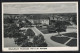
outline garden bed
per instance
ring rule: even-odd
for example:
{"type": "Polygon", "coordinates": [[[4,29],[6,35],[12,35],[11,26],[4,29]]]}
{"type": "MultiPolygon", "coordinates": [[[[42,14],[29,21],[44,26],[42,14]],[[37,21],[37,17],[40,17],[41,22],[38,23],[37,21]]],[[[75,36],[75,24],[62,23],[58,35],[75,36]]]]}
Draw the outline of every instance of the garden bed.
{"type": "Polygon", "coordinates": [[[71,38],[65,37],[60,37],[52,36],[51,39],[56,42],[63,44],[71,38]]]}
{"type": "Polygon", "coordinates": [[[65,36],[77,38],[77,33],[65,33],[67,34],[62,34],[65,36]]]}
{"type": "Polygon", "coordinates": [[[66,44],[66,45],[71,46],[77,46],[77,39],[72,39],[71,41],[66,44]]]}
{"type": "Polygon", "coordinates": [[[53,36],[51,38],[54,41],[62,44],[66,43],[69,39],[71,39],[66,45],[68,45],[68,46],[77,46],[77,33],[66,33],[66,34],[61,34],[62,36],[59,36],[59,35],[53,36]],[[72,39],[71,38],[72,38],[72,39]]]}

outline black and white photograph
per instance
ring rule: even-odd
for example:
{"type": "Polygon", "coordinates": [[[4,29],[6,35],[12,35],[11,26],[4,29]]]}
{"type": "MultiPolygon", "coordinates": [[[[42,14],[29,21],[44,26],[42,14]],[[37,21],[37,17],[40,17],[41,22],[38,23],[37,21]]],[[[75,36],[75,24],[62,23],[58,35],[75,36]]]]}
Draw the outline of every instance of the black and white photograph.
{"type": "Polygon", "coordinates": [[[78,38],[79,40],[78,31],[78,2],[3,2],[2,5],[2,50],[5,51],[22,51],[20,50],[25,51],[61,51],[65,50],[65,51],[67,50],[71,51],[69,50],[77,51],[78,49],[78,45],[79,47],[78,42],[79,44],[78,38]]]}

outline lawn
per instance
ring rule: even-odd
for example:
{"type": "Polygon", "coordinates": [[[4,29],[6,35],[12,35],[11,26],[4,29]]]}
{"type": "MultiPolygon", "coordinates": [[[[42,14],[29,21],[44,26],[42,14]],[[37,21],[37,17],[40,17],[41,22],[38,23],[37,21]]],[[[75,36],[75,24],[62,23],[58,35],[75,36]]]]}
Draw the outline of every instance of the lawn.
{"type": "Polygon", "coordinates": [[[37,27],[37,29],[39,29],[42,33],[47,34],[49,33],[47,28],[37,27]]]}
{"type": "Polygon", "coordinates": [[[63,44],[68,41],[70,38],[71,40],[66,45],[68,45],[68,46],[77,46],[77,33],[66,33],[66,34],[62,34],[63,36],[60,36],[58,37],[58,35],[54,36],[51,37],[52,40],[59,43],[63,44]],[[65,37],[64,37],[65,36],[65,37]],[[71,39],[72,38],[72,39],[71,39]]]}
{"type": "Polygon", "coordinates": [[[67,34],[62,34],[69,37],[71,37],[77,38],[77,33],[65,33],[67,34]]]}
{"type": "Polygon", "coordinates": [[[72,39],[71,41],[66,44],[66,45],[71,46],[77,46],[77,39],[72,39]]]}
{"type": "Polygon", "coordinates": [[[65,37],[60,37],[52,36],[51,39],[56,42],[63,44],[71,38],[65,37]]]}

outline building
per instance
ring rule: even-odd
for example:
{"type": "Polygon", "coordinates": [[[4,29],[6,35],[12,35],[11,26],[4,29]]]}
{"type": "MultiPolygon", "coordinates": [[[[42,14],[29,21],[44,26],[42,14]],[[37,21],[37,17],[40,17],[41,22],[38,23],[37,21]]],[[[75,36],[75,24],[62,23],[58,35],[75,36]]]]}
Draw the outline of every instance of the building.
{"type": "Polygon", "coordinates": [[[43,24],[41,25],[48,24],[46,25],[54,24],[54,22],[59,21],[70,21],[68,22],[72,21],[73,17],[63,16],[59,16],[56,14],[50,14],[52,15],[48,14],[47,15],[45,14],[24,14],[26,15],[22,14],[4,14],[4,18],[14,18],[15,20],[15,24],[17,19],[17,21],[23,20],[22,21],[24,24],[26,19],[27,20],[33,24],[43,24]]]}
{"type": "Polygon", "coordinates": [[[29,21],[33,24],[44,24],[42,25],[46,24],[49,25],[49,18],[48,17],[44,17],[37,15],[39,16],[33,16],[29,18],[28,17],[28,21],[29,21]]]}

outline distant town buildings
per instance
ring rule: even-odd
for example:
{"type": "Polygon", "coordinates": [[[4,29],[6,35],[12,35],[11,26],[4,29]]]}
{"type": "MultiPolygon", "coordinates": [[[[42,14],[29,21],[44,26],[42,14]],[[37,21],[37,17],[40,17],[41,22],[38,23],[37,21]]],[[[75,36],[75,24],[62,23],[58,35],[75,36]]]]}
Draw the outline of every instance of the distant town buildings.
{"type": "Polygon", "coordinates": [[[49,25],[49,19],[46,19],[42,18],[40,19],[27,19],[33,24],[45,24],[49,25]]]}
{"type": "Polygon", "coordinates": [[[47,24],[48,25],[52,23],[52,22],[59,21],[72,21],[73,17],[60,16],[47,16],[43,15],[45,16],[41,15],[20,15],[10,14],[12,15],[8,14],[4,14],[4,19],[7,18],[14,18],[16,23],[20,20],[17,19],[21,19],[24,24],[26,19],[33,24],[47,24]]]}

